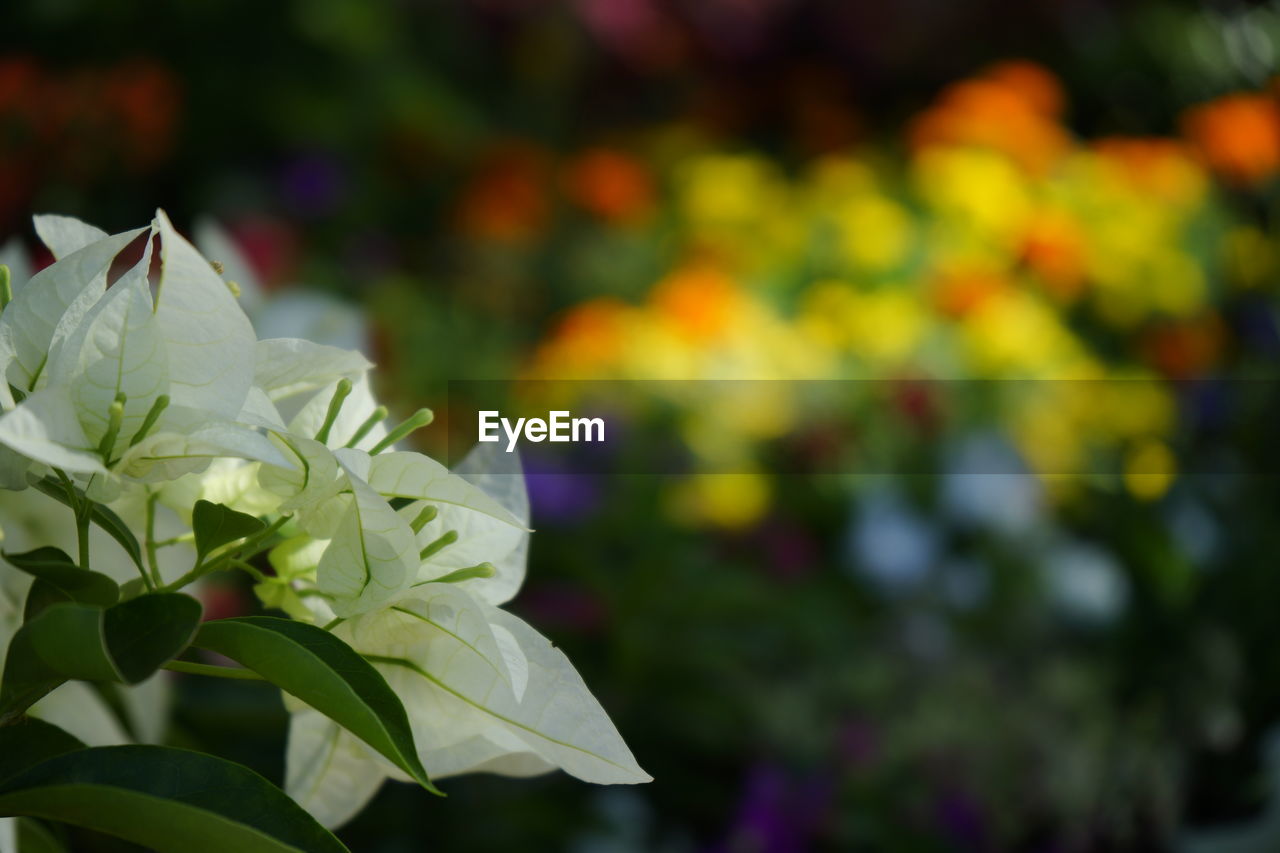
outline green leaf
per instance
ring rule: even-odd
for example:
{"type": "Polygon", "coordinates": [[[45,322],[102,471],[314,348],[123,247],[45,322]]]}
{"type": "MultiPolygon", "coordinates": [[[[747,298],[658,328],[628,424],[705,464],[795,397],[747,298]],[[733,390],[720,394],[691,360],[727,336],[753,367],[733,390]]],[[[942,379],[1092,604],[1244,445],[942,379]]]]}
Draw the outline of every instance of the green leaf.
{"type": "Polygon", "coordinates": [[[84,748],[84,744],[61,728],[35,718],[26,718],[14,724],[0,727],[0,782],[7,780],[48,759],[65,753],[84,748]]]}
{"type": "Polygon", "coordinates": [[[50,829],[37,821],[32,819],[24,818],[18,820],[17,829],[18,853],[65,853],[66,849],[50,829]]]}
{"type": "MultiPolygon", "coordinates": [[[[139,543],[123,520],[111,510],[99,503],[90,502],[90,519],[117,541],[139,568],[143,567],[142,552],[139,543]]],[[[62,483],[51,477],[45,477],[32,483],[38,490],[69,507],[75,508],[62,483]]],[[[86,499],[82,490],[74,488],[78,501],[82,502],[86,499]]]]}
{"type": "Polygon", "coordinates": [[[419,759],[404,706],[382,676],[368,662],[338,637],[315,626],[287,619],[256,616],[209,621],[202,625],[192,645],[222,654],[242,664],[332,719],[398,766],[427,789],[437,793],[419,759]]]}
{"type": "Polygon", "coordinates": [[[20,570],[36,578],[27,595],[24,618],[28,621],[52,604],[70,601],[105,607],[117,602],[120,590],[114,580],[103,574],[79,568],[67,554],[57,548],[44,547],[20,554],[4,554],[5,559],[20,570]]]}
{"type": "Polygon", "coordinates": [[[202,753],[158,746],[118,746],[84,749],[51,758],[0,784],[0,816],[26,816],[68,823],[106,833],[158,850],[182,853],[224,853],[229,850],[322,853],[347,850],[342,843],[276,787],[246,767],[202,753]]]}
{"type": "Polygon", "coordinates": [[[138,683],[186,648],[198,625],[202,609],[195,599],[179,593],[158,593],[139,596],[106,609],[77,603],[59,603],[49,607],[19,629],[10,644],[0,685],[0,726],[10,722],[43,696],[68,679],[138,683]]]}
{"type": "Polygon", "coordinates": [[[205,500],[197,500],[193,512],[193,528],[198,560],[203,561],[204,557],[213,550],[221,546],[260,532],[265,526],[260,520],[250,515],[236,511],[222,504],[213,503],[205,500]]]}

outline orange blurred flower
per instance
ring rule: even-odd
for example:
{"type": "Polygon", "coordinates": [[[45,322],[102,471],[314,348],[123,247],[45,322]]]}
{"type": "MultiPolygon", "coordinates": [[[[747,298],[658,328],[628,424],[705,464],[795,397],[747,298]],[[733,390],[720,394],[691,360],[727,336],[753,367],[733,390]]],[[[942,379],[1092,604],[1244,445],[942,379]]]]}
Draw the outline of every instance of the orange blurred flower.
{"type": "Polygon", "coordinates": [[[1236,93],[1187,110],[1182,117],[1183,132],[1209,167],[1227,179],[1239,184],[1257,184],[1271,177],[1280,167],[1280,109],[1272,96],[1263,94],[1236,93]]]}
{"type": "Polygon", "coordinates": [[[602,148],[595,148],[582,153],[567,166],[565,180],[567,193],[576,203],[602,219],[621,224],[639,221],[648,217],[654,208],[655,200],[654,179],[643,163],[623,152],[602,148]]]}
{"type": "Polygon", "coordinates": [[[87,183],[121,168],[138,173],[154,167],[168,155],[181,102],[177,80],[164,66],[143,59],[112,66],[63,72],[46,70],[35,60],[20,56],[0,59],[0,231],[8,231],[18,211],[28,206],[32,191],[51,177],[66,183],[87,183]]]}
{"type": "Polygon", "coordinates": [[[678,269],[659,282],[650,293],[649,300],[656,312],[687,337],[696,341],[707,341],[721,336],[730,329],[743,308],[745,298],[738,286],[730,277],[711,264],[699,263],[678,269]]]}
{"type": "Polygon", "coordinates": [[[1225,330],[1221,320],[1215,313],[1206,313],[1201,316],[1186,320],[1161,323],[1144,334],[1142,342],[1142,349],[1148,363],[1170,379],[1186,379],[1202,376],[1217,363],[1224,344],[1225,330]]]}
{"type": "Polygon", "coordinates": [[[544,229],[550,214],[548,194],[548,170],[545,155],[539,150],[526,144],[510,144],[499,148],[485,158],[464,192],[458,212],[460,226],[466,234],[480,239],[514,243],[524,242],[536,236],[544,229]]]}
{"type": "Polygon", "coordinates": [[[548,372],[555,372],[566,367],[572,369],[600,367],[615,362],[620,353],[627,319],[632,309],[622,301],[612,298],[597,298],[577,305],[562,316],[549,337],[539,346],[534,362],[548,372]]]}
{"type": "Polygon", "coordinates": [[[1049,72],[1029,62],[1009,62],[994,66],[979,76],[953,84],[944,90],[936,102],[916,119],[910,131],[911,143],[916,149],[936,145],[975,145],[1001,151],[1032,173],[1044,173],[1068,151],[1072,140],[1058,122],[1063,100],[1059,84],[1049,72]]]}
{"type": "Polygon", "coordinates": [[[987,300],[1005,290],[1007,285],[1003,278],[989,271],[973,270],[954,270],[940,273],[935,279],[931,287],[932,301],[937,310],[943,314],[955,318],[961,318],[981,307],[987,300]]]}
{"type": "Polygon", "coordinates": [[[1197,199],[1204,188],[1204,175],[1185,143],[1178,140],[1154,137],[1115,137],[1103,137],[1093,143],[1092,149],[1105,162],[1112,166],[1136,190],[1171,202],[1186,203],[1197,199]]]}
{"type": "Polygon", "coordinates": [[[1022,246],[1022,260],[1037,276],[1045,291],[1059,303],[1069,303],[1079,296],[1085,284],[1086,239],[1080,227],[1072,217],[1060,212],[1050,211],[1036,214],[1029,224],[1022,246]]]}

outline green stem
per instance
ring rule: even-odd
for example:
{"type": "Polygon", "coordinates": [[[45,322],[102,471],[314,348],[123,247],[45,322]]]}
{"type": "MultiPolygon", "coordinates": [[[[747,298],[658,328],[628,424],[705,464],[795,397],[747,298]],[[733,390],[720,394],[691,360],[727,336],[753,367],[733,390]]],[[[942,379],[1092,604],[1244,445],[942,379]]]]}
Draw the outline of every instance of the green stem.
{"type": "Polygon", "coordinates": [[[265,681],[261,676],[251,670],[183,661],[171,660],[163,665],[162,668],[170,671],[240,680],[265,681]]]}
{"type": "Polygon", "coordinates": [[[244,560],[232,558],[228,560],[228,564],[233,567],[239,568],[252,576],[260,583],[267,583],[272,580],[261,571],[244,560]]]}
{"type": "Polygon", "coordinates": [[[90,568],[89,547],[89,500],[86,496],[82,502],[73,483],[67,474],[61,468],[53,468],[67,492],[69,503],[74,513],[77,532],[79,560],[80,567],[87,570],[90,568]]]}
{"type": "MultiPolygon", "coordinates": [[[[288,521],[289,516],[282,515],[264,529],[249,537],[239,544],[235,544],[220,553],[209,562],[199,563],[186,573],[173,582],[161,588],[165,591],[175,591],[183,588],[206,574],[224,569],[229,565],[240,564],[247,565],[247,560],[264,550],[266,546],[259,547],[261,543],[268,539],[288,521]]],[[[260,578],[262,573],[257,573],[260,578]]]]}
{"type": "Polygon", "coordinates": [[[153,580],[146,585],[152,589],[163,584],[162,577],[158,567],[157,552],[157,545],[154,533],[156,503],[158,499],[158,492],[148,495],[146,502],[145,533],[145,548],[147,560],[153,580]]]}

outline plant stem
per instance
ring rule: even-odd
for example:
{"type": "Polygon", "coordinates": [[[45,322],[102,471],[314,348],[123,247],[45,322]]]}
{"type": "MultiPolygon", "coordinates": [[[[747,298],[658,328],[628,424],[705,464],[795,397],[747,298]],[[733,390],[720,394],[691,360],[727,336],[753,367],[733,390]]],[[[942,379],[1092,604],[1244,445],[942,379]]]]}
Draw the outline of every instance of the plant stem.
{"type": "Polygon", "coordinates": [[[260,583],[266,583],[272,580],[261,571],[244,560],[233,558],[228,560],[230,566],[241,569],[249,574],[253,577],[260,583]]]}
{"type": "MultiPolygon", "coordinates": [[[[289,516],[283,515],[262,530],[221,553],[209,562],[199,563],[186,573],[173,582],[160,588],[166,591],[173,591],[181,589],[206,574],[237,564],[242,568],[248,566],[245,561],[265,549],[257,546],[268,539],[288,520],[289,516]]],[[[260,573],[256,573],[260,579],[265,579],[260,573]]],[[[251,573],[257,572],[251,569],[251,573]]]]}
{"type": "Polygon", "coordinates": [[[61,481],[67,493],[69,502],[75,517],[79,550],[79,567],[86,570],[90,569],[89,558],[89,500],[87,496],[81,501],[74,484],[66,473],[58,468],[53,468],[55,472],[61,481]]]}
{"type": "Polygon", "coordinates": [[[147,560],[154,583],[148,583],[149,587],[154,588],[163,584],[162,577],[158,568],[157,549],[154,532],[156,503],[158,499],[158,492],[148,495],[146,502],[145,533],[144,541],[147,560]]]}
{"type": "Polygon", "coordinates": [[[183,661],[171,660],[163,665],[162,668],[170,671],[240,680],[265,681],[261,676],[251,670],[183,661]]]}

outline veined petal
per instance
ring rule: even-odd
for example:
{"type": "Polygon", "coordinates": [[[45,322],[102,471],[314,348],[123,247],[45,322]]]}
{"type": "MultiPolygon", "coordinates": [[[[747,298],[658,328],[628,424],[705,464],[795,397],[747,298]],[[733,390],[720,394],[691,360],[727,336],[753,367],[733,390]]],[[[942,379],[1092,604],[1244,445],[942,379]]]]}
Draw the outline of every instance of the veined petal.
{"type": "MultiPolygon", "coordinates": [[[[436,516],[418,531],[417,540],[419,550],[423,549],[450,533],[457,536],[452,543],[430,555],[418,568],[418,581],[433,580],[458,570],[469,568],[487,562],[495,567],[496,573],[493,578],[474,578],[458,583],[479,598],[493,604],[496,599],[508,600],[522,581],[529,534],[526,530],[497,520],[491,516],[452,504],[438,504],[436,516]]],[[[400,510],[405,517],[412,520],[425,504],[416,503],[400,510]]]]}
{"type": "Polygon", "coordinates": [[[241,410],[235,419],[239,422],[275,431],[285,431],[285,425],[281,416],[273,403],[259,387],[251,386],[241,410]]]}
{"type": "Polygon", "coordinates": [[[56,259],[60,259],[108,236],[104,231],[73,217],[54,214],[40,214],[33,217],[34,228],[38,236],[56,259]]]}
{"type": "Polygon", "coordinates": [[[168,391],[168,359],[162,332],[153,311],[144,265],[122,278],[102,297],[65,341],[49,367],[52,383],[68,385],[81,423],[90,442],[98,442],[108,429],[110,407],[119,394],[125,394],[124,415],[115,445],[124,447],[141,426],[156,399],[168,391]]]}
{"type": "Polygon", "coordinates": [[[43,389],[32,394],[14,409],[0,417],[0,442],[30,459],[75,473],[105,473],[105,469],[80,425],[67,387],[43,389]]]}
{"type": "Polygon", "coordinates": [[[367,804],[387,777],[383,765],[360,740],[320,713],[308,709],[293,713],[291,717],[286,758],[286,792],[321,823],[331,829],[344,824],[367,804]]]}
{"type": "Polygon", "coordinates": [[[0,317],[0,325],[12,329],[13,359],[8,366],[6,375],[9,382],[24,389],[32,389],[45,368],[55,337],[55,330],[73,328],[105,291],[107,274],[114,257],[146,229],[134,229],[99,241],[74,252],[39,272],[19,291],[0,317]]]}
{"type": "MultiPolygon", "coordinates": [[[[410,659],[470,696],[491,698],[497,690],[516,700],[515,682],[502,643],[495,635],[483,606],[462,590],[451,584],[427,583],[414,588],[410,594],[375,612],[363,615],[352,623],[350,630],[355,648],[371,654],[410,659]]],[[[526,665],[519,674],[522,694],[528,678],[526,665]]]]}
{"type": "MultiPolygon", "coordinates": [[[[370,388],[367,374],[362,374],[353,381],[351,391],[344,402],[330,430],[328,445],[335,448],[345,446],[378,406],[370,388]]],[[[293,434],[303,436],[316,436],[323,423],[338,380],[334,380],[312,395],[296,412],[290,420],[289,427],[293,434]]],[[[355,446],[365,450],[370,449],[388,433],[384,422],[375,425],[355,446]]]]}
{"type": "Polygon", "coordinates": [[[160,254],[162,265],[156,297],[156,315],[164,333],[170,368],[170,393],[174,404],[205,410],[225,418],[233,418],[240,412],[253,380],[254,347],[256,340],[251,324],[225,283],[192,245],[178,233],[163,211],[157,211],[156,224],[161,243],[160,254]]]}
{"type": "Polygon", "coordinates": [[[524,525],[501,504],[481,489],[459,476],[450,472],[445,466],[424,454],[408,451],[388,451],[372,458],[368,483],[378,492],[389,497],[400,497],[451,505],[482,514],[517,529],[524,529],[524,525]]]}
{"type": "Polygon", "coordinates": [[[258,341],[255,351],[255,384],[274,402],[302,393],[316,391],[345,378],[354,382],[373,366],[363,355],[356,351],[327,346],[296,338],[277,338],[258,341]]]}
{"type": "MultiPolygon", "coordinates": [[[[440,758],[450,756],[446,749],[478,735],[496,745],[512,744],[512,736],[523,745],[511,753],[531,752],[582,780],[603,784],[640,783],[651,779],[639,766],[604,711],[565,656],[520,619],[486,605],[489,621],[510,631],[524,652],[529,664],[529,682],[522,700],[517,703],[509,691],[497,690],[478,696],[470,683],[456,682],[446,669],[432,670],[432,659],[421,654],[392,663],[379,661],[379,668],[405,700],[425,767],[433,774],[441,772],[440,758]],[[447,726],[460,737],[430,739],[431,726],[447,726]]],[[[492,762],[501,754],[477,742],[465,756],[468,761],[492,762]]]]}
{"type": "MultiPolygon", "coordinates": [[[[530,504],[521,462],[518,452],[507,453],[499,449],[499,444],[484,443],[476,445],[454,469],[454,473],[476,486],[505,508],[521,527],[528,529],[530,522],[530,504]]],[[[474,595],[494,605],[500,605],[510,600],[520,588],[526,575],[530,537],[522,534],[509,549],[494,548],[492,553],[484,559],[494,565],[495,573],[492,578],[476,578],[463,582],[464,587],[474,595]]]]}
{"type": "Polygon", "coordinates": [[[175,479],[185,474],[203,470],[215,459],[230,457],[262,462],[286,471],[293,463],[267,437],[251,427],[218,419],[214,414],[184,407],[169,406],[163,414],[154,431],[123,454],[113,469],[122,475],[149,482],[175,479]]]}
{"type": "Polygon", "coordinates": [[[407,588],[415,579],[418,551],[413,531],[407,522],[376,492],[358,477],[349,474],[346,478],[352,493],[352,500],[317,568],[317,585],[322,592],[332,597],[332,606],[337,615],[347,617],[370,610],[383,604],[407,588]]]}

